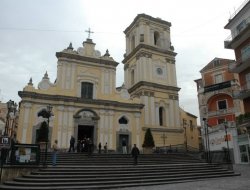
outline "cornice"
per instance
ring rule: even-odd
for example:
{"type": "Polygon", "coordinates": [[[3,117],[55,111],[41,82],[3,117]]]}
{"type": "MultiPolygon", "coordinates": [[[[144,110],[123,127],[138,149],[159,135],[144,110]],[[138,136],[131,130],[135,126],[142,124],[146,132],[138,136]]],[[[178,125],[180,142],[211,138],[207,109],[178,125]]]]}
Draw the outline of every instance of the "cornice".
{"type": "Polygon", "coordinates": [[[62,52],[56,52],[56,57],[59,59],[64,58],[77,60],[96,63],[103,65],[107,65],[116,67],[119,63],[114,61],[107,60],[95,58],[82,56],[77,54],[73,54],[62,52]]]}
{"type": "MultiPolygon", "coordinates": [[[[122,62],[123,63],[125,64],[130,58],[134,56],[138,57],[143,51],[145,55],[153,55],[152,54],[152,52],[147,52],[147,50],[152,51],[159,53],[170,55],[175,57],[178,54],[172,51],[161,49],[161,48],[148,45],[144,44],[139,44],[130,54],[126,56],[122,62]],[[142,49],[144,50],[141,50],[142,49]]],[[[148,56],[150,57],[152,56],[148,56]]]]}
{"type": "Polygon", "coordinates": [[[155,18],[151,16],[144,14],[138,14],[135,18],[133,22],[125,29],[124,33],[126,34],[136,23],[139,19],[143,18],[149,21],[151,21],[165,25],[168,25],[166,26],[171,27],[171,23],[167,21],[162,20],[158,18],[155,18]]]}
{"type": "MultiPolygon", "coordinates": [[[[158,132],[163,132],[178,133],[183,133],[183,129],[176,129],[170,128],[172,129],[168,128],[150,128],[153,133],[153,131],[158,132]]],[[[142,127],[142,130],[145,131],[147,130],[147,127],[142,127]]]]}
{"type": "Polygon", "coordinates": [[[166,90],[170,90],[178,92],[181,88],[172,86],[168,86],[160,84],[143,81],[139,81],[141,82],[136,83],[134,86],[129,89],[128,90],[129,93],[131,93],[135,90],[142,86],[152,87],[154,88],[158,88],[166,90]]]}
{"type": "Polygon", "coordinates": [[[18,94],[22,99],[25,98],[29,98],[43,100],[48,100],[60,102],[65,102],[70,103],[68,102],[76,103],[80,103],[96,105],[107,106],[121,107],[126,108],[137,109],[141,109],[145,106],[142,104],[128,103],[124,103],[116,101],[103,100],[93,99],[85,99],[77,97],[67,96],[57,95],[53,95],[43,94],[32,92],[19,91],[18,94]]]}

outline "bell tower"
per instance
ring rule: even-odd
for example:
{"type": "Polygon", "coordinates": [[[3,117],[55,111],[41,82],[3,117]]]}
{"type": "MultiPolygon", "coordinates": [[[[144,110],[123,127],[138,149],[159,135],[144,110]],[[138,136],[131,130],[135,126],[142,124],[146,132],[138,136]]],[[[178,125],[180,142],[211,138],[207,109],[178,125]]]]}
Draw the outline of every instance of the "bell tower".
{"type": "Polygon", "coordinates": [[[126,51],[123,62],[124,68],[125,85],[129,90],[131,97],[139,97],[141,101],[144,105],[143,116],[144,121],[143,121],[145,129],[150,127],[152,131],[181,133],[180,121],[178,91],[181,89],[177,87],[175,60],[176,53],[174,51],[174,47],[171,45],[170,32],[171,23],[145,14],[138,14],[132,23],[126,28],[124,32],[126,36],[126,51]]]}

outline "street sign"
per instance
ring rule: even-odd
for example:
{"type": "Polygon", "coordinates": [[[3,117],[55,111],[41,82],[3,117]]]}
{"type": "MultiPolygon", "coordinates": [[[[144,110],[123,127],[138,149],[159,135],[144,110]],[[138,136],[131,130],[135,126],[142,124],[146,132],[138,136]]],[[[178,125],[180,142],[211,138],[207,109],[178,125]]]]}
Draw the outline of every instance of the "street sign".
{"type": "Polygon", "coordinates": [[[0,136],[0,149],[5,148],[5,149],[9,149],[11,146],[11,141],[10,137],[6,136],[0,136]]]}

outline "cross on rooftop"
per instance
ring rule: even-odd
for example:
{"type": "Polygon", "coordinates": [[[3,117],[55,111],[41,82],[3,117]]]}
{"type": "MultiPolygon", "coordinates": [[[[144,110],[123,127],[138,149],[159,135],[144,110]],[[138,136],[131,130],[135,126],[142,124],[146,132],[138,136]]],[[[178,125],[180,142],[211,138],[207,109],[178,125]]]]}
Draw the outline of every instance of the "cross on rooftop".
{"type": "Polygon", "coordinates": [[[88,39],[90,39],[90,34],[95,32],[91,31],[90,27],[88,30],[86,30],[84,31],[88,33],[88,39]]]}

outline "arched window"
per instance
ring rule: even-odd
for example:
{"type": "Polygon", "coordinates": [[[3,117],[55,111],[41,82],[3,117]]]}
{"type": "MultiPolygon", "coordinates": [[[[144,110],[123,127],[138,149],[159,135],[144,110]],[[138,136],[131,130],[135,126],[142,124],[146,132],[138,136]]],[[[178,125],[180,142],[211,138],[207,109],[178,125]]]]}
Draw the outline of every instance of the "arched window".
{"type": "Polygon", "coordinates": [[[154,45],[159,45],[159,40],[160,36],[159,32],[155,31],[154,34],[154,45]]]}
{"type": "Polygon", "coordinates": [[[128,124],[128,121],[124,116],[119,119],[119,124],[128,124]]]}
{"type": "Polygon", "coordinates": [[[132,70],[131,73],[131,85],[133,85],[135,81],[134,80],[134,70],[132,70]]]}
{"type": "Polygon", "coordinates": [[[164,126],[165,124],[165,111],[163,107],[160,107],[159,110],[159,122],[160,126],[164,126]]]}
{"type": "Polygon", "coordinates": [[[81,85],[81,98],[89,99],[93,99],[93,84],[88,82],[82,82],[81,85]]]}
{"type": "Polygon", "coordinates": [[[131,52],[135,47],[135,36],[132,36],[131,43],[131,52]]]}

